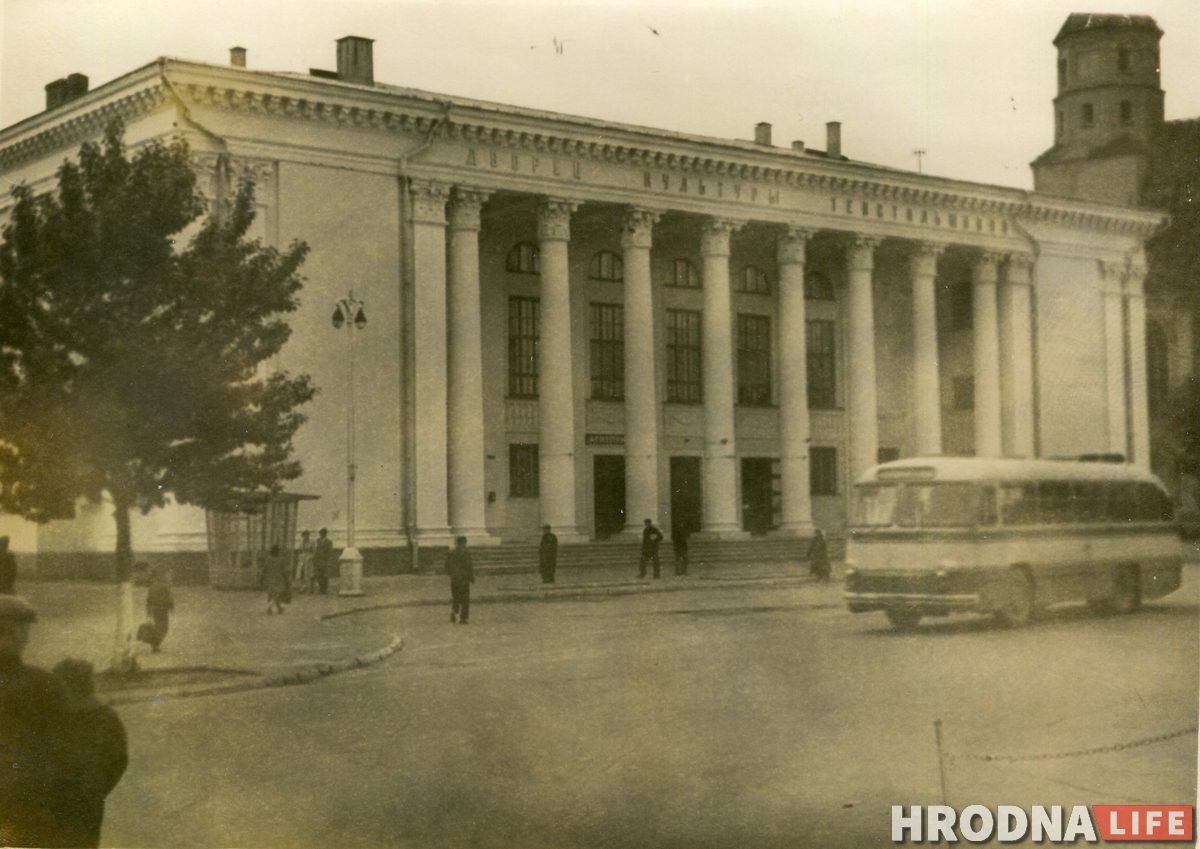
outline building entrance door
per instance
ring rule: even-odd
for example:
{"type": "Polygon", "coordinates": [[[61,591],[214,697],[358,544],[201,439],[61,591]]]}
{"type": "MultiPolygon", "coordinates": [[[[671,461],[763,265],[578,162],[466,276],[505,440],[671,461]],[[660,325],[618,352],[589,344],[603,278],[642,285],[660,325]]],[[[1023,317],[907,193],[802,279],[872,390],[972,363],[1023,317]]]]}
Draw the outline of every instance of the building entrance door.
{"type": "Polygon", "coordinates": [[[702,527],[701,472],[701,461],[699,457],[670,457],[670,476],[671,498],[670,505],[672,530],[686,527],[691,531],[699,531],[702,527]]]}
{"type": "Polygon", "coordinates": [[[769,458],[743,458],[741,462],[741,475],[743,522],[743,529],[753,534],[766,534],[773,525],[773,461],[769,458]]]}
{"type": "Polygon", "coordinates": [[[596,538],[605,539],[621,531],[625,524],[625,457],[620,455],[596,455],[594,459],[593,479],[594,493],[594,525],[596,538]]]}

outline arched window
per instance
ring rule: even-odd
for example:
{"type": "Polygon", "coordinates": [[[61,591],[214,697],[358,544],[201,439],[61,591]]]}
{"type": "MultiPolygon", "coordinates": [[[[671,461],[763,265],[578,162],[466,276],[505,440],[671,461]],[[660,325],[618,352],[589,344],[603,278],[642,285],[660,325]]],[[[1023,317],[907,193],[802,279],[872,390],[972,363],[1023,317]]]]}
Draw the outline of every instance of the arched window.
{"type": "Polygon", "coordinates": [[[534,274],[540,274],[540,256],[538,247],[534,244],[529,242],[520,242],[513,246],[506,257],[506,271],[515,273],[534,274]]]}
{"type": "Polygon", "coordinates": [[[805,290],[805,298],[811,300],[834,300],[834,291],[832,283],[826,274],[816,271],[809,271],[805,276],[804,286],[805,290]]]}
{"type": "Polygon", "coordinates": [[[605,281],[623,281],[623,261],[619,255],[611,251],[601,250],[592,257],[589,273],[590,279],[605,281]]]}
{"type": "Polygon", "coordinates": [[[1161,326],[1156,322],[1147,322],[1147,353],[1147,374],[1148,404],[1151,415],[1166,408],[1170,386],[1168,358],[1168,344],[1166,334],[1161,326]]]}
{"type": "Polygon", "coordinates": [[[770,280],[767,273],[752,265],[747,265],[742,270],[738,283],[738,291],[751,294],[770,294],[770,280]]]}
{"type": "Polygon", "coordinates": [[[671,281],[669,285],[682,288],[701,288],[700,274],[691,261],[685,258],[678,258],[673,261],[671,281]]]}

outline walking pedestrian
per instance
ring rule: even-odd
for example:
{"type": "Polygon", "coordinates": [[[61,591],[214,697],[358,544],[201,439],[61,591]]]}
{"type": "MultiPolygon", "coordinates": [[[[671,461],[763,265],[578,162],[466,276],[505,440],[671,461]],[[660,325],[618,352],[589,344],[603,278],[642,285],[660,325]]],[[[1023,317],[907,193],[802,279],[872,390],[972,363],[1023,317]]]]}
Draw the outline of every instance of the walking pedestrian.
{"type": "Polygon", "coordinates": [[[543,525],[543,533],[539,546],[539,570],[543,584],[550,584],[555,583],[558,541],[556,535],[552,533],[550,525],[543,525]]]}
{"type": "Polygon", "coordinates": [[[644,520],[639,567],[639,578],[646,578],[647,562],[652,562],[654,579],[658,579],[660,575],[659,545],[663,538],[661,531],[654,525],[652,519],[648,518],[644,520]]]}
{"type": "Polygon", "coordinates": [[[151,581],[146,600],[146,611],[153,624],[153,638],[149,642],[154,653],[159,652],[162,643],[168,633],[171,613],[175,607],[166,569],[160,564],[154,566],[151,572],[151,581]]]}
{"type": "Polygon", "coordinates": [[[305,593],[309,591],[313,582],[313,570],[315,547],[309,530],[304,530],[301,535],[301,540],[299,548],[296,553],[296,565],[294,579],[294,585],[298,593],[305,593]]]}
{"type": "Polygon", "coordinates": [[[829,559],[827,542],[822,530],[818,528],[815,532],[807,551],[810,573],[816,580],[823,582],[829,581],[831,568],[829,559]]]}
{"type": "Polygon", "coordinates": [[[0,595],[0,765],[0,846],[60,846],[56,792],[60,788],[64,750],[60,733],[65,714],[66,697],[58,680],[46,671],[25,664],[22,659],[36,615],[34,608],[24,599],[14,595],[0,595]]]}
{"type": "Polygon", "coordinates": [[[329,574],[333,564],[333,556],[332,541],[329,539],[327,529],[321,528],[314,548],[313,563],[313,576],[310,582],[310,590],[314,592],[319,591],[322,595],[327,593],[329,574]]]}
{"type": "Polygon", "coordinates": [[[99,847],[106,798],[119,782],[128,765],[127,739],[124,727],[114,710],[94,697],[93,664],[82,660],[66,659],[52,670],[65,691],[66,709],[60,739],[66,751],[55,802],[58,807],[59,842],[53,845],[68,847],[99,847]]]}
{"type": "Polygon", "coordinates": [[[10,538],[6,536],[0,536],[0,594],[13,594],[15,590],[15,583],[17,572],[15,557],[9,549],[10,538]]]}
{"type": "Polygon", "coordinates": [[[452,608],[450,620],[453,623],[457,621],[461,624],[468,624],[470,604],[470,584],[474,582],[473,562],[467,548],[467,540],[465,536],[456,536],[455,547],[446,555],[445,572],[450,578],[452,601],[452,608]]]}
{"type": "Polygon", "coordinates": [[[267,592],[268,605],[266,613],[284,613],[284,604],[291,602],[290,571],[284,557],[281,553],[280,546],[276,544],[271,546],[264,567],[264,580],[267,592]]]}
{"type": "Polygon", "coordinates": [[[688,544],[692,529],[686,524],[682,524],[672,527],[671,535],[673,548],[675,571],[676,576],[687,575],[689,562],[688,544]]]}

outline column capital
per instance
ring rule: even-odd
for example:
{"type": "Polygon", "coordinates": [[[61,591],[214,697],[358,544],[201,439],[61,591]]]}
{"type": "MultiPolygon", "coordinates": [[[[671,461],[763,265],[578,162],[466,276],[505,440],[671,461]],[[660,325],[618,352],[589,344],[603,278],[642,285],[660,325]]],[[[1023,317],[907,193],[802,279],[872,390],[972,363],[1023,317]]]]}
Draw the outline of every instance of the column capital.
{"type": "Polygon", "coordinates": [[[847,240],[847,265],[850,270],[859,270],[872,271],[874,264],[874,251],[882,242],[882,238],[854,232],[847,240]]]}
{"type": "Polygon", "coordinates": [[[449,213],[449,221],[453,230],[480,230],[480,214],[482,205],[491,193],[485,190],[466,186],[455,186],[452,192],[449,213]]]}
{"type": "Polygon", "coordinates": [[[915,275],[936,276],[936,264],[938,259],[947,247],[945,243],[919,241],[912,244],[909,256],[911,272],[915,275]]]}
{"type": "Polygon", "coordinates": [[[985,250],[976,254],[972,268],[972,276],[974,285],[996,285],[998,277],[998,268],[1003,257],[1001,253],[985,250]]]}
{"type": "Polygon", "coordinates": [[[577,202],[563,199],[547,198],[540,207],[538,211],[538,235],[539,241],[570,241],[570,215],[579,207],[577,202]]]}
{"type": "Polygon", "coordinates": [[[728,256],[730,252],[730,238],[732,234],[743,226],[745,222],[723,218],[710,218],[705,222],[701,235],[701,254],[705,256],[728,256]]]}
{"type": "Polygon", "coordinates": [[[661,217],[661,212],[644,208],[632,207],[626,210],[622,219],[622,235],[621,242],[623,248],[636,248],[649,249],[652,245],[653,227],[661,217]]]}
{"type": "Polygon", "coordinates": [[[1030,254],[1021,252],[1015,252],[1007,254],[1006,269],[1006,283],[1011,286],[1032,286],[1032,273],[1035,262],[1034,256],[1030,254]]]}
{"type": "Polygon", "coordinates": [[[1103,284],[1103,291],[1107,294],[1120,296],[1124,293],[1127,265],[1126,260],[1098,260],[1097,263],[1103,284]]]}
{"type": "Polygon", "coordinates": [[[436,181],[414,179],[410,181],[413,206],[413,212],[414,220],[420,223],[446,225],[446,205],[450,192],[450,187],[446,184],[436,181]]]}
{"type": "Polygon", "coordinates": [[[1130,261],[1125,281],[1126,295],[1130,297],[1144,297],[1144,285],[1148,270],[1144,260],[1140,256],[1130,261]]]}
{"type": "Polygon", "coordinates": [[[779,265],[790,264],[804,264],[806,260],[806,251],[807,243],[814,232],[810,229],[793,225],[785,225],[782,229],[777,240],[777,261],[779,265]]]}

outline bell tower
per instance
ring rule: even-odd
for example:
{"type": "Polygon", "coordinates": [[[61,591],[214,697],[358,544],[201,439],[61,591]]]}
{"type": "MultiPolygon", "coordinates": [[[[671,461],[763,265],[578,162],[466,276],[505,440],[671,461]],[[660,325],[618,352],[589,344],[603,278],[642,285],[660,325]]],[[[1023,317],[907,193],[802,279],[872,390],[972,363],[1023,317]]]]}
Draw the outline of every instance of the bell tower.
{"type": "Polygon", "coordinates": [[[1070,14],[1053,42],[1057,48],[1057,95],[1054,100],[1055,145],[1033,162],[1035,190],[1057,195],[1124,205],[1138,204],[1147,169],[1149,143],[1164,121],[1164,94],[1160,86],[1159,43],[1163,33],[1154,20],[1148,16],[1077,13],[1070,14]]]}

